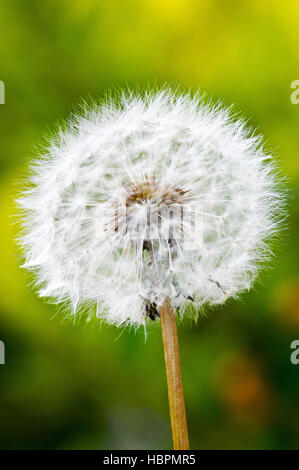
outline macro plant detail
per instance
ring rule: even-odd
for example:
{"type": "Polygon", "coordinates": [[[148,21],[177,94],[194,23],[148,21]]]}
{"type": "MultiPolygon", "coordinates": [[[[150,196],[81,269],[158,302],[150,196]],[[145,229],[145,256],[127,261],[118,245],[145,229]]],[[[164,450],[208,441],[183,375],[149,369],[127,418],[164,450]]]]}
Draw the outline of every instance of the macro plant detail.
{"type": "Polygon", "coordinates": [[[206,102],[200,95],[181,94],[167,89],[158,92],[138,93],[125,93],[87,111],[81,116],[72,118],[66,130],[61,130],[50,142],[46,150],[33,164],[28,186],[19,199],[23,212],[23,232],[20,237],[26,259],[23,266],[35,272],[40,296],[65,305],[69,315],[75,315],[85,310],[115,325],[146,326],[146,322],[160,317],[164,347],[174,448],[185,449],[189,447],[176,328],[176,318],[197,317],[205,306],[216,306],[250,289],[264,261],[271,257],[269,241],[279,228],[284,198],[279,189],[279,178],[272,159],[263,149],[261,137],[249,130],[241,120],[234,119],[230,111],[220,104],[214,105],[206,102]]]}

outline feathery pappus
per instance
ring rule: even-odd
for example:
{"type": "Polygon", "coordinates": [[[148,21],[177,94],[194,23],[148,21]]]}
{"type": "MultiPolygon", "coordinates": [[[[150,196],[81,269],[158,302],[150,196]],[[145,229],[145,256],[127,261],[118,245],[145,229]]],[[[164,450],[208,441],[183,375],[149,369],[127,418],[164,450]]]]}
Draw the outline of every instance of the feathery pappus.
{"type": "Polygon", "coordinates": [[[272,157],[264,152],[261,138],[248,130],[243,121],[234,119],[230,111],[220,104],[208,104],[198,93],[193,96],[166,89],[142,94],[124,93],[115,100],[111,99],[70,120],[68,128],[59,132],[32,165],[29,185],[18,200],[22,208],[23,232],[20,237],[26,259],[23,266],[35,272],[40,296],[70,305],[71,315],[87,305],[112,324],[142,325],[148,317],[153,320],[159,316],[159,309],[165,298],[169,298],[178,315],[188,315],[188,305],[192,304],[197,312],[205,305],[217,305],[251,288],[262,262],[271,256],[268,241],[278,230],[284,198],[279,189],[279,179],[272,157]]]}

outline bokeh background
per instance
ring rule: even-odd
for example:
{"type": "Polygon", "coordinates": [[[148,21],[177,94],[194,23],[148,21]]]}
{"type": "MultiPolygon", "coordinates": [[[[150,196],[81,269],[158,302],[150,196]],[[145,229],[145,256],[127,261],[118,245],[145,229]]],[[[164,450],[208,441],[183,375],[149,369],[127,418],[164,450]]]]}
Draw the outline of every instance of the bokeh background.
{"type": "Polygon", "coordinates": [[[0,448],[5,449],[132,449],[171,448],[171,440],[160,325],[150,325],[146,343],[143,331],[122,331],[112,327],[64,323],[55,306],[47,305],[35,295],[30,276],[19,268],[20,254],[14,242],[18,229],[15,219],[14,200],[24,174],[24,167],[43,135],[69,114],[81,99],[101,98],[107,89],[122,86],[180,84],[182,90],[199,88],[250,117],[250,124],[257,127],[277,156],[282,171],[289,180],[289,227],[279,247],[272,269],[265,272],[253,291],[213,312],[196,324],[184,324],[179,327],[184,385],[192,449],[299,449],[299,367],[290,363],[290,343],[299,337],[299,219],[298,200],[299,178],[298,138],[299,106],[290,102],[290,83],[299,78],[299,5],[295,1],[267,0],[234,1],[198,0],[43,0],[0,0],[0,79],[6,84],[6,104],[0,106],[1,169],[0,190],[0,338],[6,344],[6,365],[0,365],[0,448]]]}

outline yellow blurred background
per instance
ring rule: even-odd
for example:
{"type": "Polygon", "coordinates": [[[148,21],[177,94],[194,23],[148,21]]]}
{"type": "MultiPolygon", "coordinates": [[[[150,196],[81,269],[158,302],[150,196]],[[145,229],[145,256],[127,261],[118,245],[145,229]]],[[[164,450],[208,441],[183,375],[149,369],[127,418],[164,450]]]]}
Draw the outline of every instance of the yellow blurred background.
{"type": "Polygon", "coordinates": [[[35,295],[31,277],[19,268],[20,254],[14,241],[18,231],[14,200],[21,184],[27,160],[31,158],[44,135],[69,114],[81,99],[101,99],[107,89],[120,87],[180,85],[182,90],[201,90],[229,105],[249,118],[249,123],[265,135],[267,146],[277,157],[281,169],[288,179],[289,193],[289,228],[278,247],[272,269],[265,272],[251,293],[212,312],[196,324],[185,323],[179,327],[184,385],[192,448],[204,449],[299,448],[299,367],[290,363],[290,343],[299,337],[299,211],[298,207],[299,177],[298,138],[299,106],[291,102],[291,83],[299,78],[299,3],[288,0],[223,0],[72,0],[0,0],[0,80],[5,83],[5,104],[0,106],[1,169],[0,192],[0,340],[5,342],[6,364],[0,366],[0,449],[133,449],[170,448],[171,440],[160,325],[150,325],[146,343],[143,330],[121,332],[113,327],[64,323],[56,306],[46,304],[35,295]]]}

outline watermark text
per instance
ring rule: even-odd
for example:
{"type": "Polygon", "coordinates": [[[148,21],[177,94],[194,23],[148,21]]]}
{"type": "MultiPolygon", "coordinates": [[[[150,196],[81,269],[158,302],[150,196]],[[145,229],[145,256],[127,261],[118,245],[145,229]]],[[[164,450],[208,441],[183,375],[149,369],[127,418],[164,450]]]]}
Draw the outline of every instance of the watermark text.
{"type": "Polygon", "coordinates": [[[299,104],[299,80],[295,80],[291,83],[290,88],[295,90],[290,94],[290,97],[291,103],[295,105],[299,104]]]}
{"type": "Polygon", "coordinates": [[[0,365],[6,364],[5,363],[5,346],[4,342],[0,340],[0,365]]]}
{"type": "Polygon", "coordinates": [[[5,86],[4,82],[0,80],[0,104],[5,104],[5,86]]]}
{"type": "Polygon", "coordinates": [[[290,346],[290,348],[294,350],[291,354],[290,359],[291,363],[294,365],[298,365],[299,363],[299,340],[293,340],[290,346]]]}

